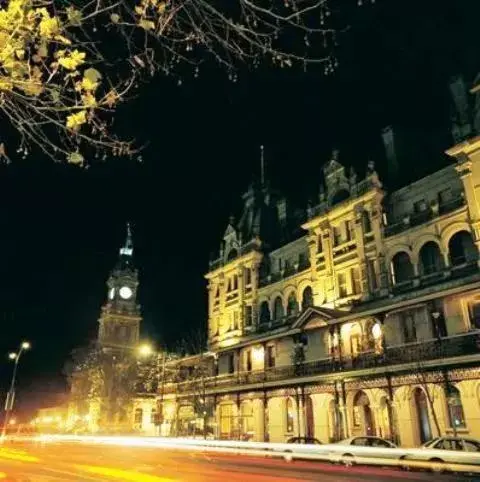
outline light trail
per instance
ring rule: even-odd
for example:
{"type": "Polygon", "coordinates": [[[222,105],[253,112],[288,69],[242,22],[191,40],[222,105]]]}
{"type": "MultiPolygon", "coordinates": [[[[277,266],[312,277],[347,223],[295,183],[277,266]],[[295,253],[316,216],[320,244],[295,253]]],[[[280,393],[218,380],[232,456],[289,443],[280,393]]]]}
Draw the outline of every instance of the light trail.
{"type": "Polygon", "coordinates": [[[115,446],[155,448],[178,450],[186,450],[205,453],[229,454],[249,456],[282,458],[288,461],[295,459],[329,462],[342,462],[343,456],[347,454],[353,455],[352,463],[358,464],[432,470],[431,469],[470,473],[480,473],[480,455],[467,452],[454,451],[455,462],[437,462],[424,459],[441,459],[450,451],[430,449],[412,449],[365,447],[336,444],[312,445],[300,445],[280,443],[198,440],[194,439],[157,437],[123,436],[111,436],[51,435],[45,434],[32,437],[16,437],[17,440],[32,441],[42,443],[66,443],[101,444],[115,446]],[[419,457],[424,460],[414,460],[419,457]]]}

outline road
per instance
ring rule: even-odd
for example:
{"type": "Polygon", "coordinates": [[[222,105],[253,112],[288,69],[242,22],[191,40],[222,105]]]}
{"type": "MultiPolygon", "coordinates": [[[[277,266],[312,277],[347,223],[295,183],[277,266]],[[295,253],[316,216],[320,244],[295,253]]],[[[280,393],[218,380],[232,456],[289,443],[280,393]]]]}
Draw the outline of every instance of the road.
{"type": "MultiPolygon", "coordinates": [[[[88,482],[92,481],[165,482],[286,482],[315,481],[330,482],[385,481],[394,482],[437,481],[448,482],[459,481],[458,477],[417,472],[403,472],[399,470],[376,467],[346,467],[325,463],[305,461],[286,462],[282,459],[278,459],[229,454],[202,453],[160,448],[126,447],[51,442],[47,443],[7,443],[0,447],[0,482],[40,482],[73,481],[88,482]]],[[[470,480],[465,476],[464,481],[470,480]]]]}

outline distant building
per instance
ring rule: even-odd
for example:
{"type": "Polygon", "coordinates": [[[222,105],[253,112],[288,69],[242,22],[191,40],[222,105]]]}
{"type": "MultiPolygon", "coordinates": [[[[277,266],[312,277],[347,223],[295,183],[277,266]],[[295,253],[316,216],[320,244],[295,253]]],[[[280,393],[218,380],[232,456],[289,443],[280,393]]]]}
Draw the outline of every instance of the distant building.
{"type": "Polygon", "coordinates": [[[447,151],[453,164],[392,193],[386,192],[371,162],[361,179],[352,171],[347,175],[336,151],[326,166],[317,206],[310,206],[302,222],[297,225],[287,202],[265,184],[252,185],[244,196],[244,210],[238,222],[231,218],[224,235],[218,257],[211,262],[208,274],[208,353],[173,363],[181,367],[174,378],[165,378],[156,399],[139,399],[135,412],[138,425],[160,411],[161,434],[192,435],[208,427],[215,437],[281,442],[293,436],[313,436],[325,442],[355,435],[378,435],[411,447],[439,434],[460,434],[480,438],[480,275],[479,264],[480,230],[480,136],[461,142],[447,151]]]}

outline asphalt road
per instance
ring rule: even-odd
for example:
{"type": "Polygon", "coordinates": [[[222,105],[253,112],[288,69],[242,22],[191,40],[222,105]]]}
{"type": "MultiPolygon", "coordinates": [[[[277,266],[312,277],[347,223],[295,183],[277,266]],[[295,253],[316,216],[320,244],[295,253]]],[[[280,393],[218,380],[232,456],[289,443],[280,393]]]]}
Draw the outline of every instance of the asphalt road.
{"type": "MultiPolygon", "coordinates": [[[[460,480],[459,476],[435,475],[419,472],[403,472],[399,470],[376,467],[345,467],[326,463],[302,461],[287,462],[282,459],[262,458],[238,455],[208,454],[160,448],[122,447],[65,443],[7,443],[0,447],[0,482],[101,481],[158,482],[291,482],[304,481],[339,482],[386,481],[392,482],[403,481],[434,481],[451,482],[460,480]]],[[[461,477],[465,481],[475,479],[461,477]]]]}

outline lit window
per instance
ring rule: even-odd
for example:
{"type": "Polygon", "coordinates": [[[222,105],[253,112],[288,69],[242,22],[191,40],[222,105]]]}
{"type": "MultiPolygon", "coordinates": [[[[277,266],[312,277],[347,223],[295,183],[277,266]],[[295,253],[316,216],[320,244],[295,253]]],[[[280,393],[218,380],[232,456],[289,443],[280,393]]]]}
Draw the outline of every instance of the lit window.
{"type": "Polygon", "coordinates": [[[361,289],[360,269],[357,267],[351,269],[352,283],[353,293],[356,294],[360,294],[362,290],[361,289]]]}
{"type": "Polygon", "coordinates": [[[135,411],[134,418],[134,423],[138,425],[142,425],[143,411],[141,408],[137,408],[135,411]]]}
{"type": "Polygon", "coordinates": [[[345,273],[339,273],[338,276],[338,294],[339,298],[342,298],[347,296],[347,286],[345,273]]]}
{"type": "Polygon", "coordinates": [[[458,389],[454,386],[450,386],[448,395],[447,402],[449,406],[450,422],[451,427],[460,428],[466,428],[466,423],[464,415],[463,407],[461,399],[461,395],[458,389]]]}

